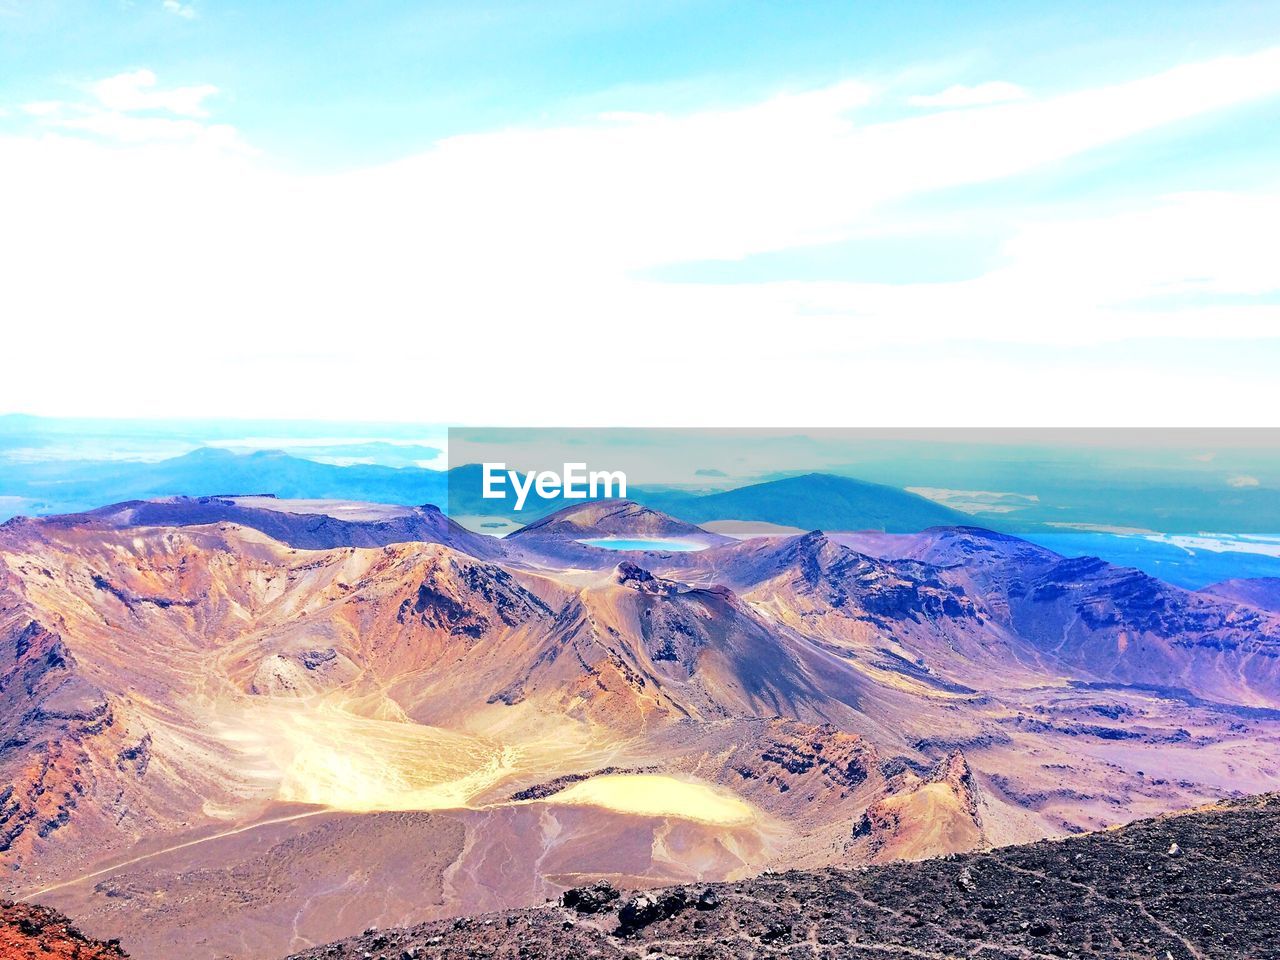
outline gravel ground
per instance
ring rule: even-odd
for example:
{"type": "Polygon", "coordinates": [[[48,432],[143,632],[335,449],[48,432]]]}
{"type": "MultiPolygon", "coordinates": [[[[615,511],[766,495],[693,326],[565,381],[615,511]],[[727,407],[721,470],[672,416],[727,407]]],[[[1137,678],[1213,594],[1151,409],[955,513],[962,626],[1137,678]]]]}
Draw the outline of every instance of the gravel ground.
{"type": "Polygon", "coordinates": [[[1092,834],[927,861],[853,870],[793,871],[732,883],[623,894],[602,885],[580,889],[563,904],[381,931],[296,954],[292,960],[355,958],[362,960],[509,960],[615,958],[724,960],[767,957],[818,960],[831,958],[1031,960],[1096,957],[1150,960],[1269,960],[1280,957],[1280,794],[1271,794],[1092,834]]]}

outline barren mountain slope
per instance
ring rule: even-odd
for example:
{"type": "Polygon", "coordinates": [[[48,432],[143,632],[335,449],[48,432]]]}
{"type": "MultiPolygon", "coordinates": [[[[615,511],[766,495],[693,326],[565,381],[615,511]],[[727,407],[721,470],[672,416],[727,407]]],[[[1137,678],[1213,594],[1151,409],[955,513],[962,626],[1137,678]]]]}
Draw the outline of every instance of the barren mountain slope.
{"type": "Polygon", "coordinates": [[[1233,579],[1214,584],[1203,588],[1200,593],[1273,612],[1280,612],[1280,578],[1271,577],[1233,579]]]}
{"type": "Polygon", "coordinates": [[[997,625],[1073,675],[1111,682],[1181,690],[1225,704],[1280,708],[1280,614],[1205,592],[1183,590],[1134,569],[1118,567],[1092,557],[1067,558],[1013,537],[974,528],[939,528],[916,535],[855,534],[838,536],[842,543],[880,558],[909,558],[929,564],[947,584],[957,587],[997,625]]]}
{"type": "Polygon", "coordinates": [[[1280,862],[1270,855],[1280,843],[1280,799],[1271,795],[1131,824],[1117,830],[966,855],[855,870],[792,871],[729,884],[703,885],[619,896],[609,888],[585,887],[558,905],[431,924],[404,930],[386,930],[296,954],[291,960],[365,956],[547,960],[554,958],[800,958],[822,960],[851,957],[1008,960],[1047,957],[1104,957],[1119,960],[1272,960],[1280,956],[1280,862]]]}
{"type": "MultiPolygon", "coordinates": [[[[653,880],[748,872],[769,863],[790,831],[766,809],[770,794],[742,803],[721,783],[723,770],[701,759],[723,750],[728,730],[712,725],[697,743],[661,731],[699,714],[725,718],[754,700],[799,696],[804,682],[760,674],[756,653],[774,655],[762,626],[727,593],[690,592],[663,599],[611,574],[588,589],[571,588],[426,544],[368,550],[297,551],[234,525],[117,531],[53,523],[6,530],[4,614],[10,652],[5,719],[26,739],[12,738],[4,753],[10,889],[54,898],[103,935],[124,935],[138,956],[167,955],[162,928],[204,928],[212,951],[225,949],[233,929],[258,931],[247,943],[258,956],[290,945],[279,917],[297,914],[311,938],[338,935],[317,897],[361,860],[373,879],[405,851],[450,850],[433,868],[449,885],[424,903],[405,891],[394,911],[339,885],[339,895],[360,904],[342,922],[361,925],[378,916],[403,921],[459,909],[494,890],[496,907],[556,893],[606,849],[627,878],[653,880]],[[600,777],[585,795],[508,800],[526,787],[608,768],[627,770],[618,784],[600,777]],[[649,613],[705,631],[671,660],[649,613]],[[446,811],[398,840],[377,811],[446,811]],[[311,856],[332,829],[352,837],[351,858],[316,864],[311,856]],[[259,868],[253,852],[259,842],[281,847],[259,868]],[[653,802],[674,791],[683,798],[675,808],[653,802]],[[173,894],[158,902],[147,892],[158,887],[173,894]]],[[[743,763],[758,761],[777,739],[738,748],[743,763]]]]}
{"type": "Polygon", "coordinates": [[[308,549],[327,549],[346,546],[368,547],[407,542],[439,543],[482,558],[503,553],[500,541],[467,531],[431,505],[410,507],[333,501],[298,501],[267,496],[177,497],[116,504],[83,514],[47,519],[42,523],[95,524],[116,528],[165,526],[178,527],[228,522],[255,529],[289,546],[308,549]]]}
{"type": "MultiPolygon", "coordinates": [[[[1106,825],[1276,783],[1279,725],[1273,711],[1174,692],[1118,687],[1114,668],[1088,669],[1092,639],[1063,651],[1021,632],[1013,554],[1039,579],[1066,561],[1013,540],[986,559],[977,533],[912,539],[905,558],[860,552],[819,534],[719,545],[691,555],[586,550],[592,562],[569,565],[529,546],[477,557],[436,542],[302,550],[235,523],[132,527],[133,505],[93,517],[13,523],[0,530],[0,776],[7,785],[0,811],[6,888],[62,907],[95,936],[120,936],[135,957],[170,957],[180,936],[188,956],[270,956],[364,928],[538,902],[594,874],[635,886],[747,876],[768,867],[839,865],[964,850],[1106,825]]],[[[1247,609],[1203,597],[1187,657],[1201,657],[1229,611],[1247,609]]],[[[1089,598],[1127,581],[1101,573],[1088,581],[1089,598]]],[[[1266,671],[1255,671],[1241,697],[1266,688],[1266,671]]],[[[1045,608],[1066,618],[1066,600],[1045,608]]]]}

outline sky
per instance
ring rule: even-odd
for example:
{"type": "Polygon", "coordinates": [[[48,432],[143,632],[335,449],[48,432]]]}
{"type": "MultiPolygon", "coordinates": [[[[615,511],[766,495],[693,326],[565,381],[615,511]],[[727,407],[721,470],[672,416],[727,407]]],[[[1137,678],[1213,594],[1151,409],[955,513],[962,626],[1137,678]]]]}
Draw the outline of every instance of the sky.
{"type": "Polygon", "coordinates": [[[235,3],[224,0],[0,0],[0,411],[66,416],[306,418],[512,425],[992,426],[1273,424],[1280,335],[1280,5],[1273,3],[795,3],[699,2],[235,3]]]}

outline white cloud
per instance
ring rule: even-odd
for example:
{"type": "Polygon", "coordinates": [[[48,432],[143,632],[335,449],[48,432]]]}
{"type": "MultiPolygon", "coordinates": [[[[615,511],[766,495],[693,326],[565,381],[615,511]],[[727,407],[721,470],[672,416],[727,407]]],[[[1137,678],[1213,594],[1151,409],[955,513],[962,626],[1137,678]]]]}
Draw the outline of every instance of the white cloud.
{"type": "Polygon", "coordinates": [[[96,134],[123,144],[137,144],[167,142],[204,142],[229,149],[247,150],[234,128],[227,125],[205,124],[190,120],[159,117],[140,117],[114,111],[88,111],[63,118],[55,122],[63,128],[96,134]]]}
{"type": "Polygon", "coordinates": [[[162,4],[164,9],[184,19],[194,19],[197,15],[196,11],[193,6],[179,2],[179,0],[163,0],[162,4]]]}
{"type": "Polygon", "coordinates": [[[56,116],[63,107],[62,101],[39,101],[37,102],[32,102],[21,105],[22,112],[33,117],[45,117],[56,116]]]}
{"type": "Polygon", "coordinates": [[[1175,535],[1153,535],[1145,538],[1150,541],[1168,543],[1181,548],[1187,552],[1193,554],[1199,551],[1207,551],[1217,553],[1241,553],[1275,557],[1280,558],[1280,544],[1267,542],[1258,542],[1257,538],[1227,534],[1206,534],[1197,536],[1175,535]]]}
{"type": "Polygon", "coordinates": [[[1227,481],[1228,485],[1235,488],[1247,488],[1258,487],[1260,483],[1259,479],[1255,477],[1246,475],[1230,477],[1227,481]]]}
{"type": "Polygon", "coordinates": [[[907,101],[911,106],[929,108],[948,108],[981,106],[1025,100],[1029,98],[1029,93],[1019,85],[1003,81],[990,81],[972,85],[954,85],[934,94],[909,96],[907,101]]]}
{"type": "Polygon", "coordinates": [[[136,111],[162,111],[186,117],[202,118],[209,115],[203,101],[219,92],[216,86],[205,84],[159,89],[156,75],[148,69],[139,69],[106,78],[91,85],[90,90],[99,103],[108,110],[127,112],[136,111]]]}
{"type": "Polygon", "coordinates": [[[0,256],[7,353],[46,357],[56,336],[58,378],[42,363],[12,364],[0,384],[0,408],[66,412],[357,417],[506,422],[962,423],[973,418],[1020,424],[1116,422],[1126,416],[1193,425],[1270,409],[1270,376],[1205,371],[1196,350],[1112,368],[1098,352],[1094,374],[1115,389],[1090,389],[1061,357],[1111,341],[1277,335],[1277,309],[1265,303],[1162,306],[1161,297],[1266,292],[1277,283],[1264,251],[1280,248],[1280,195],[1204,193],[1134,201],[1128,211],[1021,221],[997,268],[971,280],[944,284],[792,283],[682,284],[645,279],[651,269],[672,262],[736,258],[875,231],[892,201],[964,184],[998,181],[1179,120],[1280,92],[1280,49],[1186,66],[1137,81],[1050,98],[871,122],[858,113],[876,91],[857,82],[694,115],[633,114],[547,129],[514,129],[452,138],[403,161],[327,176],[284,174],[248,154],[235,130],[204,117],[211,87],[164,89],[148,74],[93,87],[96,104],[36,108],[43,135],[0,137],[0,256]],[[1026,344],[1029,351],[995,354],[975,344],[1026,344]]]}
{"type": "Polygon", "coordinates": [[[1029,344],[1098,344],[1145,337],[1180,338],[1276,338],[1280,311],[1274,303],[1234,303],[1230,297],[1276,291],[1280,286],[1269,251],[1280,248],[1280,194],[1201,194],[1151,198],[1152,207],[1136,212],[1076,219],[1025,223],[1003,249],[1004,264],[974,279],[947,283],[895,284],[851,283],[770,284],[755,289],[756,296],[799,301],[810,314],[854,317],[888,332],[882,335],[902,343],[920,343],[936,338],[944,322],[951,337],[1029,344]],[[1182,304],[1177,298],[1190,293],[1198,297],[1182,304]]]}
{"type": "Polygon", "coordinates": [[[93,134],[122,144],[173,143],[203,144],[239,152],[251,152],[230,125],[208,123],[209,112],[204,102],[218,93],[218,88],[208,84],[161,88],[154,73],[145,68],[108,77],[87,86],[90,101],[55,100],[30,102],[22,106],[23,113],[49,128],[93,134]]]}
{"type": "Polygon", "coordinates": [[[1038,495],[1003,491],[963,490],[928,487],[905,487],[907,491],[958,511],[970,514],[1005,514],[1028,508],[1039,503],[1038,495]]]}

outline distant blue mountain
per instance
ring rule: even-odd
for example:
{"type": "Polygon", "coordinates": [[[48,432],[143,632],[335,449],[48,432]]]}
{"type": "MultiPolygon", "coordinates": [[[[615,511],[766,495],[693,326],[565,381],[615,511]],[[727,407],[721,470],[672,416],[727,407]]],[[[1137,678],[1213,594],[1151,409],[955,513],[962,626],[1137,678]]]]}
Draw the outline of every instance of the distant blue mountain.
{"type": "Polygon", "coordinates": [[[218,448],[204,447],[182,456],[154,462],[106,460],[18,462],[0,461],[0,492],[9,513],[43,514],[77,512],[121,501],[179,495],[197,496],[267,493],[286,498],[358,500],[409,505],[444,504],[448,485],[445,472],[414,467],[394,467],[358,464],[342,466],[316,462],[273,450],[240,455],[218,448]]]}
{"type": "Polygon", "coordinates": [[[834,475],[816,473],[755,484],[713,494],[694,496],[682,492],[638,491],[633,498],[650,507],[695,523],[729,519],[763,521],[810,530],[883,530],[889,532],[917,532],[928,527],[971,524],[974,518],[921,497],[892,487],[834,475]]]}
{"type": "MultiPolygon", "coordinates": [[[[470,463],[446,472],[412,466],[396,467],[363,464],[337,465],[317,462],[274,450],[242,454],[206,446],[181,456],[154,462],[111,460],[0,462],[0,515],[80,512],[116,502],[181,495],[197,497],[225,494],[272,494],[281,498],[358,500],[409,505],[436,504],[453,514],[503,514],[502,503],[481,498],[481,467],[470,463]]],[[[965,523],[970,518],[917,496],[886,486],[831,475],[815,474],[761,483],[709,495],[658,489],[633,489],[632,499],[693,523],[719,519],[759,520],[807,529],[916,531],[929,526],[965,523]]],[[[526,524],[564,506],[564,501],[531,497],[524,511],[511,517],[526,524]]]]}

